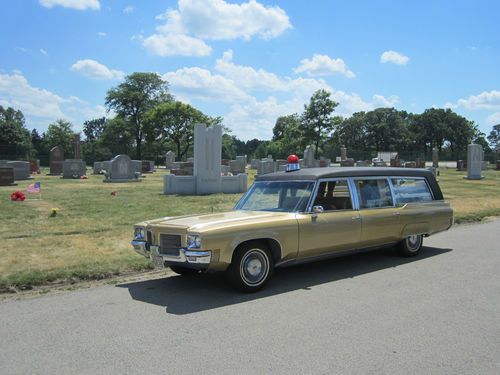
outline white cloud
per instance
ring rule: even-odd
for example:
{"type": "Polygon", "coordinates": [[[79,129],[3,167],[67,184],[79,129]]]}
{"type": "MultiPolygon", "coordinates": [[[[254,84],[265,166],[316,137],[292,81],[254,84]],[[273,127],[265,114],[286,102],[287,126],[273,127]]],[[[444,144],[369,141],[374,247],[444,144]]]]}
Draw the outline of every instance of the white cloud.
{"type": "Polygon", "coordinates": [[[9,106],[22,111],[26,118],[28,127],[36,126],[38,129],[45,130],[48,124],[59,118],[64,118],[75,123],[75,130],[78,130],[83,121],[91,118],[102,117],[105,113],[104,107],[99,105],[93,107],[83,100],[75,96],[63,97],[44,89],[31,86],[27,79],[21,73],[15,73],[11,74],[0,74],[0,105],[7,107],[9,106]]]}
{"type": "Polygon", "coordinates": [[[123,9],[123,13],[126,14],[130,14],[134,12],[135,8],[133,5],[128,5],[123,9]]]}
{"type": "Polygon", "coordinates": [[[178,0],[178,9],[170,9],[156,18],[166,22],[156,28],[156,33],[144,39],[144,45],[151,53],[158,54],[162,56],[173,55],[178,51],[185,55],[190,52],[194,54],[188,56],[204,56],[209,54],[211,49],[204,41],[209,40],[227,40],[240,39],[249,40],[255,36],[265,39],[277,37],[292,26],[286,13],[280,8],[276,6],[265,6],[255,0],[251,0],[238,4],[230,4],[223,0],[178,0]],[[180,37],[189,44],[188,48],[180,49],[178,43],[173,42],[180,37]],[[201,53],[195,50],[202,47],[201,53]]]}
{"type": "Polygon", "coordinates": [[[295,73],[305,73],[310,76],[327,76],[336,74],[340,74],[344,75],[348,78],[354,78],[355,74],[352,72],[341,58],[333,59],[326,55],[314,54],[312,59],[305,59],[301,60],[300,65],[296,68],[294,70],[295,73]]]}
{"type": "Polygon", "coordinates": [[[48,53],[45,49],[41,48],[39,49],[40,53],[41,53],[46,56],[48,55],[48,53]]]}
{"type": "Polygon", "coordinates": [[[477,95],[473,95],[466,99],[459,99],[456,104],[448,103],[446,104],[452,108],[461,107],[468,110],[494,109],[492,110],[500,109],[500,91],[496,90],[489,91],[485,91],[477,95]]]}
{"type": "Polygon", "coordinates": [[[409,57],[399,52],[393,51],[394,50],[390,50],[382,53],[380,60],[381,63],[389,63],[387,62],[393,63],[399,65],[405,65],[409,62],[409,57]]]}
{"type": "Polygon", "coordinates": [[[487,125],[492,126],[499,124],[500,124],[500,112],[496,112],[488,116],[486,120],[487,125]]]}
{"type": "MultiPolygon", "coordinates": [[[[153,34],[143,40],[143,46],[152,54],[162,56],[173,56],[177,55],[186,56],[208,56],[211,52],[211,47],[206,44],[203,40],[191,37],[191,36],[180,34],[153,34]]],[[[142,36],[137,37],[132,38],[141,40],[142,36]]]]}
{"type": "Polygon", "coordinates": [[[230,102],[231,103],[251,98],[241,89],[236,86],[235,82],[220,75],[212,74],[209,70],[197,67],[181,68],[174,72],[170,72],[163,75],[163,79],[167,80],[173,93],[177,96],[181,95],[191,98],[201,99],[205,101],[230,102]]]}
{"type": "Polygon", "coordinates": [[[56,6],[61,6],[66,8],[70,8],[78,10],[87,10],[85,9],[100,10],[100,4],[99,0],[39,0],[39,3],[43,6],[49,8],[56,6]]]}
{"type": "Polygon", "coordinates": [[[106,37],[107,35],[107,33],[105,32],[99,32],[96,34],[100,37],[106,37]]]}
{"type": "Polygon", "coordinates": [[[79,73],[86,77],[96,79],[123,79],[125,75],[124,71],[110,69],[104,65],[94,60],[90,59],[85,59],[83,60],[79,60],[71,66],[71,70],[79,73]]]}
{"type": "Polygon", "coordinates": [[[355,112],[371,110],[377,107],[392,107],[400,99],[396,96],[385,97],[377,93],[368,101],[363,100],[358,94],[335,90],[322,79],[318,79],[298,77],[294,79],[287,77],[281,77],[265,70],[243,65],[238,65],[233,62],[233,54],[231,50],[224,53],[221,59],[216,60],[215,73],[205,68],[197,67],[188,67],[164,74],[163,78],[169,82],[172,93],[180,100],[191,102],[195,100],[207,103],[224,103],[227,108],[226,113],[208,113],[212,115],[223,115],[227,126],[234,130],[234,134],[244,140],[255,138],[268,139],[272,136],[272,130],[277,117],[297,112],[302,112],[304,105],[308,103],[310,97],[317,89],[324,89],[332,93],[332,99],[340,103],[335,113],[340,115],[347,116],[355,112]],[[280,94],[275,96],[269,96],[270,93],[280,94]],[[259,95],[254,96],[254,92],[259,95]]]}

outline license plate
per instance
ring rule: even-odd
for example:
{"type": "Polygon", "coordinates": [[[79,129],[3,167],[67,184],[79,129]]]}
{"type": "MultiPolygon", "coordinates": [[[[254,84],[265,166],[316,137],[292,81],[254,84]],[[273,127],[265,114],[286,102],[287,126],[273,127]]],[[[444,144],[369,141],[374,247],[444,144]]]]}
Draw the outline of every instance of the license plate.
{"type": "Polygon", "coordinates": [[[153,255],[152,253],[151,257],[153,264],[155,268],[164,268],[164,262],[162,257],[161,256],[153,255]]]}

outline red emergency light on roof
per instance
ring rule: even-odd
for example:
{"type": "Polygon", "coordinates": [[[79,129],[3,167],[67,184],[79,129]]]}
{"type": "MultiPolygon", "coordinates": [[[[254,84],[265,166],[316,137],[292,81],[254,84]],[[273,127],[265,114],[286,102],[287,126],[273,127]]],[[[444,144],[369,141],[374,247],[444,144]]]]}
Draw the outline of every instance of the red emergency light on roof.
{"type": "Polygon", "coordinates": [[[300,170],[299,160],[298,156],[293,154],[288,156],[287,161],[288,164],[287,165],[286,172],[297,171],[295,170],[300,170]]]}

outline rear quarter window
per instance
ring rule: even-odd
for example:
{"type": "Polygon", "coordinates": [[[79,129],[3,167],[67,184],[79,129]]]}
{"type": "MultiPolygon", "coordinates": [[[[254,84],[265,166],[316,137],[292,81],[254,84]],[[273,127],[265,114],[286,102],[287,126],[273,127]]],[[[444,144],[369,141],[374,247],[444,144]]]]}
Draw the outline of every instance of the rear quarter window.
{"type": "Polygon", "coordinates": [[[397,202],[401,205],[402,204],[416,202],[423,202],[432,201],[433,198],[428,185],[424,179],[408,178],[393,178],[392,181],[397,202]]]}

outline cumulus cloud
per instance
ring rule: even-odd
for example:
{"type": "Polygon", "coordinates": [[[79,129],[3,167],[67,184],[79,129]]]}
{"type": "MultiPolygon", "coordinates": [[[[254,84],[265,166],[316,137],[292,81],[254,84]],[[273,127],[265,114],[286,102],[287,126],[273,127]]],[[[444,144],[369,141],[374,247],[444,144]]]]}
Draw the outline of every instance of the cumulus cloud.
{"type": "Polygon", "coordinates": [[[496,112],[488,116],[486,120],[487,125],[493,126],[494,125],[500,124],[500,112],[496,112]]]}
{"type": "Polygon", "coordinates": [[[399,52],[393,51],[394,50],[390,50],[382,53],[380,60],[381,63],[393,63],[399,65],[405,65],[409,62],[409,57],[399,52]]]}
{"type": "Polygon", "coordinates": [[[90,59],[85,59],[83,60],[79,60],[71,66],[71,70],[79,73],[86,77],[95,79],[99,79],[103,80],[108,79],[123,79],[125,75],[124,71],[110,69],[104,65],[94,60],[90,59]]]}
{"type": "Polygon", "coordinates": [[[134,12],[135,8],[133,5],[127,5],[123,10],[122,12],[125,14],[130,14],[134,12]]]}
{"type": "Polygon", "coordinates": [[[107,35],[107,33],[105,32],[99,32],[96,34],[100,37],[106,37],[107,35]]]}
{"type": "Polygon", "coordinates": [[[272,136],[272,130],[277,117],[301,111],[313,93],[319,89],[324,89],[332,93],[332,99],[340,103],[336,110],[336,114],[347,116],[359,111],[366,111],[382,106],[393,106],[400,99],[396,96],[385,97],[377,94],[367,101],[357,94],[336,90],[330,86],[322,79],[298,77],[293,79],[288,77],[281,77],[264,69],[235,64],[233,60],[233,54],[230,50],[225,52],[221,58],[217,60],[213,71],[199,67],[186,67],[164,74],[163,78],[169,82],[172,93],[181,100],[196,100],[208,103],[224,103],[227,108],[226,113],[218,113],[224,116],[226,126],[232,129],[235,135],[244,140],[255,138],[268,139],[272,136]]]}
{"type": "Polygon", "coordinates": [[[93,106],[81,99],[75,96],[63,97],[44,89],[31,86],[27,79],[20,73],[16,72],[12,74],[0,74],[0,105],[7,107],[9,106],[22,111],[26,118],[28,126],[38,126],[45,129],[49,123],[59,118],[64,118],[74,122],[77,126],[87,119],[104,116],[105,110],[103,106],[93,106]]]}
{"type": "Polygon", "coordinates": [[[334,59],[326,55],[314,54],[311,59],[305,59],[301,60],[300,65],[296,68],[294,70],[295,73],[305,73],[310,76],[328,76],[337,74],[341,74],[349,78],[354,78],[355,74],[352,72],[341,58],[334,59]]]}
{"type": "Polygon", "coordinates": [[[85,10],[89,9],[94,10],[100,10],[100,0],[39,0],[40,4],[45,7],[50,8],[57,6],[79,10],[85,10]]]}
{"type": "MultiPolygon", "coordinates": [[[[145,38],[143,44],[148,51],[161,56],[174,55],[178,46],[172,42],[177,38],[181,37],[192,46],[197,47],[202,46],[204,53],[197,53],[189,56],[203,56],[210,53],[210,47],[205,44],[205,40],[226,40],[241,39],[248,40],[256,36],[263,39],[270,39],[278,36],[288,29],[292,27],[288,17],[284,10],[276,6],[265,6],[255,0],[251,0],[238,4],[232,4],[222,0],[178,0],[178,9],[170,9],[156,18],[164,23],[156,28],[156,32],[150,36],[145,38]],[[166,55],[165,50],[172,51],[166,55]]],[[[196,48],[180,49],[183,55],[190,51],[196,52],[196,48]]]]}
{"type": "MultiPolygon", "coordinates": [[[[208,56],[211,52],[211,47],[206,44],[203,40],[182,34],[153,34],[143,40],[143,46],[152,54],[160,56],[174,56],[178,55],[183,56],[208,56]]],[[[135,39],[141,39],[136,37],[135,39]]]]}
{"type": "Polygon", "coordinates": [[[500,109],[500,91],[496,90],[489,91],[485,91],[477,95],[473,95],[465,99],[461,98],[455,103],[457,104],[447,103],[448,106],[452,108],[460,107],[469,110],[494,109],[492,110],[500,109]]]}

